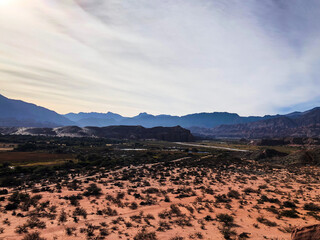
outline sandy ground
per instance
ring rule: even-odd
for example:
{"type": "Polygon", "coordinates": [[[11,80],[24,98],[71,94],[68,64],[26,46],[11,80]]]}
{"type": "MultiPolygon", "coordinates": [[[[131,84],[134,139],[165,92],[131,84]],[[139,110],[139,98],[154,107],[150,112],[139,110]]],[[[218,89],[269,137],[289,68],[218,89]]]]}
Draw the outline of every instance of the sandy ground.
{"type": "Polygon", "coordinates": [[[30,196],[41,195],[41,199],[26,211],[20,208],[14,211],[5,209],[9,201],[5,194],[5,200],[0,202],[0,228],[4,232],[0,234],[0,239],[21,239],[28,233],[17,233],[18,226],[25,225],[30,218],[45,222],[45,228],[34,226],[25,227],[29,233],[37,231],[46,239],[134,239],[137,233],[144,230],[148,233],[155,232],[157,239],[173,239],[178,236],[184,239],[210,239],[214,240],[225,239],[223,235],[223,228],[231,233],[231,239],[246,239],[238,237],[242,233],[246,233],[252,239],[290,239],[291,230],[295,227],[319,223],[315,216],[311,216],[304,208],[304,203],[320,204],[319,176],[316,174],[320,169],[310,167],[298,173],[292,173],[285,169],[279,169],[266,173],[261,172],[246,174],[237,170],[238,166],[228,166],[231,170],[217,171],[207,168],[172,166],[166,167],[161,165],[144,166],[139,168],[127,168],[92,177],[80,176],[82,179],[77,188],[72,189],[70,185],[71,180],[60,183],[61,190],[54,185],[50,185],[50,191],[30,193],[30,196]],[[101,196],[83,196],[86,189],[92,183],[96,184],[101,190],[101,196]],[[294,204],[297,212],[297,218],[288,217],[280,213],[293,209],[285,205],[286,200],[294,204]],[[219,220],[219,214],[227,214],[234,218],[234,222],[225,224],[219,220]],[[71,205],[70,200],[64,198],[72,195],[81,195],[82,199],[77,200],[78,206],[71,205]],[[75,216],[74,212],[77,207],[86,210],[87,216],[75,216]],[[66,212],[66,221],[59,221],[62,211],[66,212]],[[137,203],[137,209],[130,206],[133,202],[137,203]],[[110,214],[110,208],[117,211],[110,214]],[[69,236],[67,230],[71,231],[69,236]]]}

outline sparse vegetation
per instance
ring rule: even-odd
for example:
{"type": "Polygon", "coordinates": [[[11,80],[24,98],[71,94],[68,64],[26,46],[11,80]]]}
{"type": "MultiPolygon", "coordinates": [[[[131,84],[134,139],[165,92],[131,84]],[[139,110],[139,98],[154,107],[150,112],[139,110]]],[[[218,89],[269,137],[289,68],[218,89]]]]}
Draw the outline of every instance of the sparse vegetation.
{"type": "Polygon", "coordinates": [[[165,239],[175,240],[190,239],[205,239],[212,236],[241,240],[249,238],[251,234],[243,231],[243,215],[256,222],[250,224],[256,235],[270,228],[270,238],[275,236],[285,238],[289,236],[296,222],[300,224],[310,223],[320,219],[320,209],[315,200],[319,194],[319,175],[316,167],[299,168],[292,166],[285,168],[278,163],[251,160],[249,153],[228,152],[215,149],[209,150],[198,149],[192,152],[172,143],[150,141],[140,142],[129,141],[117,142],[111,148],[105,141],[61,138],[57,139],[35,138],[33,153],[41,147],[41,151],[61,152],[75,156],[72,162],[55,164],[48,166],[20,166],[0,163],[1,182],[8,187],[0,188],[0,214],[2,227],[0,231],[1,237],[17,234],[17,238],[42,239],[40,234],[45,237],[53,229],[59,229],[65,238],[80,239],[105,239],[109,237],[123,239],[159,239],[163,236],[171,236],[165,239]],[[147,149],[140,151],[125,151],[120,148],[135,148],[147,149]],[[177,229],[182,229],[181,236],[176,234],[177,229]],[[46,142],[53,144],[51,149],[46,142]],[[5,181],[2,176],[9,177],[5,181]],[[213,234],[212,228],[217,229],[213,234]]]}

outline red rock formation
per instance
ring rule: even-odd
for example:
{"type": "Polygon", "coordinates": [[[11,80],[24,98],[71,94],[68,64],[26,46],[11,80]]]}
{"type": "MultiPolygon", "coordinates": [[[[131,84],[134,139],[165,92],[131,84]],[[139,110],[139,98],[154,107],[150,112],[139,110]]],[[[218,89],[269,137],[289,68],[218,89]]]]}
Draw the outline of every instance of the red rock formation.
{"type": "Polygon", "coordinates": [[[316,225],[307,226],[305,227],[297,228],[292,232],[291,239],[294,240],[319,240],[320,238],[320,224],[316,224],[316,225]]]}

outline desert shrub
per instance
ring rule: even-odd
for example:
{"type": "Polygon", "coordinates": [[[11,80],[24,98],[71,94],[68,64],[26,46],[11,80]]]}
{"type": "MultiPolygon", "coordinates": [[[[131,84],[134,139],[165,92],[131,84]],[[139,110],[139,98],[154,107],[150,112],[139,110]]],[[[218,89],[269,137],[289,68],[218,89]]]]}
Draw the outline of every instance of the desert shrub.
{"type": "Polygon", "coordinates": [[[28,194],[20,193],[17,191],[15,191],[8,199],[9,203],[5,206],[5,210],[9,210],[8,211],[12,210],[16,210],[19,206],[20,203],[27,202],[30,200],[30,195],[28,194]]]}
{"type": "Polygon", "coordinates": [[[203,239],[203,234],[200,232],[196,232],[195,235],[198,239],[203,239]]]}
{"type": "Polygon", "coordinates": [[[209,215],[207,215],[207,216],[203,218],[207,221],[213,221],[214,219],[209,215]]]}
{"type": "Polygon", "coordinates": [[[40,199],[41,200],[42,199],[42,195],[36,194],[38,195],[33,195],[35,196],[31,197],[28,203],[29,204],[35,207],[36,207],[40,199]]]}
{"type": "Polygon", "coordinates": [[[125,193],[123,192],[118,192],[117,195],[117,197],[115,198],[119,199],[123,199],[125,195],[125,193]]]}
{"type": "Polygon", "coordinates": [[[159,189],[152,187],[149,188],[143,191],[143,193],[154,194],[159,192],[159,189]]]}
{"type": "Polygon", "coordinates": [[[35,217],[31,217],[31,218],[27,220],[26,226],[32,229],[34,228],[38,228],[42,229],[46,228],[46,224],[45,222],[40,220],[39,218],[35,217]]]}
{"type": "Polygon", "coordinates": [[[5,210],[9,211],[14,210],[16,210],[17,209],[19,205],[16,203],[9,203],[5,206],[5,210]]]}
{"type": "Polygon", "coordinates": [[[64,210],[63,208],[59,216],[59,222],[63,223],[67,221],[67,215],[65,211],[64,210]]]}
{"type": "Polygon", "coordinates": [[[191,206],[188,205],[184,207],[192,214],[194,213],[194,208],[191,206]]]}
{"type": "Polygon", "coordinates": [[[139,232],[135,235],[134,240],[156,240],[158,239],[155,232],[147,232],[146,230],[142,230],[144,231],[139,232]]]}
{"type": "Polygon", "coordinates": [[[246,194],[253,193],[257,193],[258,191],[250,187],[246,188],[242,191],[245,192],[246,194]]]}
{"type": "Polygon", "coordinates": [[[225,203],[225,208],[229,210],[233,208],[232,207],[228,202],[226,205],[225,203]]]}
{"type": "Polygon", "coordinates": [[[97,229],[99,229],[99,226],[97,226],[90,224],[86,224],[86,227],[88,228],[84,229],[85,234],[86,232],[87,237],[93,237],[94,235],[94,231],[97,229]]]}
{"type": "Polygon", "coordinates": [[[151,195],[147,194],[143,202],[142,200],[140,203],[140,205],[155,205],[157,203],[157,199],[152,197],[151,195]]]}
{"type": "Polygon", "coordinates": [[[265,225],[272,227],[277,226],[276,222],[273,222],[261,216],[257,218],[257,221],[265,225]]]}
{"type": "Polygon", "coordinates": [[[35,207],[36,207],[39,201],[42,197],[41,195],[36,195],[32,197],[27,193],[20,193],[17,191],[13,193],[8,199],[9,202],[5,207],[6,210],[15,210],[18,208],[19,208],[23,211],[28,211],[28,210],[31,205],[35,207]]]}
{"type": "Polygon", "coordinates": [[[68,197],[69,200],[71,205],[75,206],[79,206],[79,200],[83,199],[82,198],[82,196],[80,195],[72,195],[68,197]]]}
{"type": "Polygon", "coordinates": [[[123,207],[125,206],[121,200],[121,198],[115,197],[111,196],[113,195],[107,194],[106,196],[106,200],[107,200],[115,204],[119,207],[123,207]]]}
{"type": "Polygon", "coordinates": [[[150,213],[146,215],[145,218],[148,219],[152,219],[152,220],[156,218],[151,214],[150,213]]]}
{"type": "Polygon", "coordinates": [[[177,196],[175,197],[177,198],[184,198],[194,196],[196,196],[196,194],[191,187],[187,188],[185,187],[181,187],[183,188],[178,188],[175,193],[179,195],[177,196]]]}
{"type": "Polygon", "coordinates": [[[269,187],[265,184],[261,185],[259,185],[259,189],[267,189],[269,187]]]}
{"type": "Polygon", "coordinates": [[[224,223],[225,225],[229,226],[233,224],[234,220],[233,216],[232,216],[228,214],[218,214],[217,216],[217,220],[220,222],[224,223]]]}
{"type": "Polygon", "coordinates": [[[231,238],[236,235],[236,232],[229,227],[228,226],[224,226],[220,231],[222,235],[223,235],[226,240],[230,240],[234,238],[231,238]]]}
{"type": "Polygon", "coordinates": [[[84,219],[88,218],[87,217],[87,212],[84,208],[78,207],[77,206],[73,213],[73,216],[83,216],[84,219]]]}
{"type": "Polygon", "coordinates": [[[103,210],[103,213],[109,216],[117,216],[118,214],[118,212],[116,210],[109,207],[107,207],[107,208],[103,210]]]}
{"type": "Polygon", "coordinates": [[[283,206],[287,208],[296,208],[297,207],[295,203],[290,201],[285,201],[284,203],[283,201],[283,206]]]}
{"type": "Polygon", "coordinates": [[[266,202],[280,204],[281,202],[276,198],[269,198],[265,195],[262,195],[260,199],[258,201],[259,204],[262,204],[266,202]]]}
{"type": "Polygon", "coordinates": [[[167,202],[171,202],[170,198],[168,197],[170,196],[165,195],[164,201],[167,202]]]}
{"type": "Polygon", "coordinates": [[[296,213],[298,213],[297,211],[292,209],[293,210],[284,210],[281,212],[281,216],[292,218],[299,218],[299,215],[296,213]]]}
{"type": "Polygon", "coordinates": [[[138,204],[136,202],[132,202],[130,206],[130,209],[135,210],[138,208],[138,204]]]}
{"type": "Polygon", "coordinates": [[[159,222],[159,226],[157,230],[157,231],[161,231],[163,232],[167,230],[170,230],[171,228],[170,224],[168,223],[170,222],[160,220],[159,222]]]}
{"type": "Polygon", "coordinates": [[[138,199],[142,199],[142,198],[141,194],[137,193],[134,193],[133,196],[138,199]]]}
{"type": "Polygon", "coordinates": [[[44,238],[40,237],[40,233],[38,232],[32,232],[34,233],[30,233],[26,234],[22,240],[47,240],[44,238]]]}
{"type": "Polygon", "coordinates": [[[119,223],[125,220],[121,217],[119,217],[117,218],[112,220],[112,224],[116,225],[117,224],[121,224],[119,223]]]}
{"type": "Polygon", "coordinates": [[[107,227],[108,226],[106,222],[102,222],[99,224],[103,227],[107,227]]]}
{"type": "Polygon", "coordinates": [[[27,193],[20,193],[17,191],[16,191],[7,199],[11,202],[19,204],[19,203],[28,201],[30,199],[30,195],[27,193]]]}
{"type": "Polygon", "coordinates": [[[180,209],[179,208],[176,204],[171,204],[170,207],[171,210],[170,211],[171,213],[177,216],[180,216],[182,214],[180,209]]]}
{"type": "Polygon", "coordinates": [[[279,210],[273,206],[270,207],[268,207],[264,209],[275,214],[279,214],[279,210]]]}
{"type": "Polygon", "coordinates": [[[184,238],[180,236],[177,236],[170,238],[170,240],[184,240],[184,238]]]}
{"type": "Polygon", "coordinates": [[[205,187],[204,192],[211,195],[214,195],[214,190],[210,187],[206,188],[205,187]]]}
{"type": "Polygon", "coordinates": [[[238,191],[234,190],[230,190],[227,195],[229,198],[233,198],[238,199],[240,198],[240,193],[238,191]]]}
{"type": "Polygon", "coordinates": [[[74,227],[70,228],[72,227],[67,227],[66,230],[66,234],[69,236],[73,235],[76,230],[76,228],[74,227]]]}
{"type": "Polygon", "coordinates": [[[158,216],[162,219],[169,218],[171,218],[170,212],[166,210],[161,211],[159,214],[158,212],[158,216]]]}
{"type": "Polygon", "coordinates": [[[308,203],[304,204],[304,210],[313,211],[320,211],[320,206],[311,202],[312,203],[308,203]]]}
{"type": "Polygon", "coordinates": [[[101,188],[100,188],[94,183],[92,183],[88,186],[90,187],[87,187],[84,193],[84,196],[99,196],[103,193],[101,193],[101,188]]]}
{"type": "Polygon", "coordinates": [[[129,228],[133,226],[134,225],[130,222],[125,222],[126,227],[129,228]]]}
{"type": "Polygon", "coordinates": [[[9,226],[11,225],[11,223],[8,218],[6,218],[3,220],[3,224],[5,224],[9,226]]]}
{"type": "Polygon", "coordinates": [[[183,216],[179,217],[173,222],[179,226],[183,227],[186,226],[190,227],[192,226],[191,219],[190,217],[183,216]]]}
{"type": "Polygon", "coordinates": [[[108,236],[110,234],[108,229],[106,228],[100,228],[99,231],[100,231],[100,235],[104,237],[104,236],[108,236]]]}
{"type": "Polygon", "coordinates": [[[224,194],[220,194],[216,196],[215,196],[217,204],[218,203],[227,203],[231,202],[231,199],[229,198],[224,194]]]}
{"type": "Polygon", "coordinates": [[[24,225],[20,225],[16,227],[15,232],[19,234],[26,233],[28,232],[28,227],[25,223],[24,225]]]}
{"type": "Polygon", "coordinates": [[[249,235],[251,234],[246,232],[241,232],[243,233],[239,234],[239,240],[244,240],[251,237],[249,235]]]}
{"type": "Polygon", "coordinates": [[[142,223],[141,222],[143,216],[143,212],[139,212],[141,213],[138,215],[134,215],[130,216],[130,218],[133,222],[134,221],[138,223],[142,223]]]}

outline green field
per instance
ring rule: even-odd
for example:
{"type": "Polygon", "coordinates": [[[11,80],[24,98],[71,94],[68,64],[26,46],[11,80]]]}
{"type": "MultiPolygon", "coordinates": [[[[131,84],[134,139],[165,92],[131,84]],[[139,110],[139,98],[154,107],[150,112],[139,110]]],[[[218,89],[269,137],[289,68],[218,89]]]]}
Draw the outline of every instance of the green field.
{"type": "Polygon", "coordinates": [[[64,163],[67,161],[71,160],[75,160],[75,158],[73,154],[55,154],[43,152],[0,152],[0,163],[9,163],[14,166],[23,166],[44,165],[52,165],[64,163]]]}

